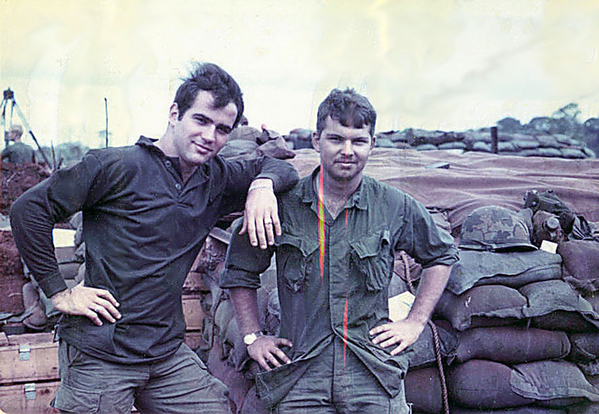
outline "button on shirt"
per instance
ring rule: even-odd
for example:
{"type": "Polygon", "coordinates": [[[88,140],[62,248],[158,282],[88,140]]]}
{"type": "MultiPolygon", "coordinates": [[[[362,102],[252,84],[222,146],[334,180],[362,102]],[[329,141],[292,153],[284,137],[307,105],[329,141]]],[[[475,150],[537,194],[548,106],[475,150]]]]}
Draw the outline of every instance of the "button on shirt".
{"type": "Polygon", "coordinates": [[[103,326],[95,326],[87,317],[66,315],[61,319],[58,330],[61,338],[84,352],[109,361],[124,363],[149,362],[167,357],[177,350],[184,338],[185,326],[181,302],[182,286],[192,264],[209,232],[219,218],[233,211],[242,210],[250,182],[256,178],[272,178],[275,190],[290,189],[297,181],[297,173],[287,162],[266,157],[250,161],[226,161],[217,156],[199,167],[184,184],[178,168],[178,159],[166,157],[150,138],[141,137],[135,146],[88,151],[80,163],[68,169],[57,171],[53,176],[24,193],[11,207],[11,223],[19,251],[45,294],[49,297],[65,289],[66,285],[58,269],[52,242],[52,228],[54,223],[63,221],[79,210],[83,210],[83,234],[86,247],[86,266],[85,285],[108,290],[120,304],[121,319],[114,323],[104,322],[103,326]]]}
{"type": "Polygon", "coordinates": [[[392,275],[394,252],[404,250],[425,268],[437,265],[452,265],[457,259],[457,251],[449,234],[437,228],[427,210],[411,197],[399,190],[366,176],[336,219],[332,218],[323,206],[319,215],[319,202],[311,184],[318,168],[312,175],[301,180],[293,190],[280,197],[279,208],[283,233],[274,247],[266,252],[252,247],[245,236],[240,236],[234,231],[227,258],[226,270],[221,277],[221,287],[226,288],[241,287],[258,288],[260,284],[259,274],[268,269],[271,255],[276,252],[279,297],[281,306],[280,336],[292,340],[293,348],[287,351],[293,363],[257,375],[258,392],[267,404],[274,405],[284,396],[306,369],[311,359],[318,355],[336,337],[342,339],[345,347],[344,352],[353,352],[368,368],[392,398],[401,390],[401,381],[408,367],[410,349],[397,356],[391,356],[388,350],[374,344],[369,336],[369,331],[376,326],[389,322],[387,288],[392,275]]]}

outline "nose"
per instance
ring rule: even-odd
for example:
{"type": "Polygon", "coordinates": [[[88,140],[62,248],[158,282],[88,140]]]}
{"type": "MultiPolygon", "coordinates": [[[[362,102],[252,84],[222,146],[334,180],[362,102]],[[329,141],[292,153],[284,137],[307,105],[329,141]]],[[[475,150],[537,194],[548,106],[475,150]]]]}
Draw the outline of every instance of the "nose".
{"type": "Polygon", "coordinates": [[[343,147],[343,154],[349,157],[350,156],[353,154],[353,148],[351,140],[347,139],[349,140],[345,140],[343,147]]]}
{"type": "Polygon", "coordinates": [[[211,142],[215,140],[215,126],[209,126],[205,128],[202,134],[202,138],[206,141],[211,142]]]}

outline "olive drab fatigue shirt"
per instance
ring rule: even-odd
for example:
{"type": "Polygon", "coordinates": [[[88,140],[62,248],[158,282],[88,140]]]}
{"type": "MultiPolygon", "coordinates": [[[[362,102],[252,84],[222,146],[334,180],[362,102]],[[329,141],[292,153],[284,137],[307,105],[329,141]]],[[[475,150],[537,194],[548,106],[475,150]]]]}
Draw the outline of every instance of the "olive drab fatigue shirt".
{"type": "Polygon", "coordinates": [[[221,278],[221,288],[241,287],[256,288],[260,286],[259,275],[268,268],[272,254],[276,251],[278,290],[281,309],[280,336],[292,341],[294,347],[285,350],[293,362],[259,374],[256,380],[258,392],[265,403],[272,406],[282,399],[307,368],[310,360],[318,355],[336,336],[343,340],[345,352],[353,352],[368,368],[392,398],[402,387],[401,382],[408,367],[409,349],[398,356],[390,356],[390,351],[372,343],[369,332],[373,327],[389,322],[387,289],[393,270],[394,252],[404,250],[426,268],[435,265],[452,265],[457,259],[457,251],[449,234],[437,228],[427,210],[411,197],[397,189],[366,176],[337,218],[333,219],[323,206],[324,220],[320,221],[318,198],[312,187],[313,177],[320,172],[318,167],[312,175],[301,180],[292,191],[279,196],[279,210],[283,231],[273,247],[266,251],[251,246],[246,236],[239,236],[235,230],[227,256],[226,269],[221,278]]]}

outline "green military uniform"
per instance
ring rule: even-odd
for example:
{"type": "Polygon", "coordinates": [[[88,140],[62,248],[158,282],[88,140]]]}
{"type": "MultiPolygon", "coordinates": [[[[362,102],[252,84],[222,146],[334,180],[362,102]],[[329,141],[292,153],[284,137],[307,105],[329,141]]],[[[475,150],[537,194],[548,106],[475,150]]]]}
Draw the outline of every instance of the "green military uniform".
{"type": "Polygon", "coordinates": [[[337,352],[335,370],[342,372],[347,364],[363,364],[381,386],[387,399],[397,396],[403,389],[403,378],[408,366],[409,349],[396,357],[370,340],[369,331],[376,326],[389,322],[387,288],[392,275],[394,252],[404,250],[426,268],[436,265],[452,265],[457,259],[457,250],[450,235],[438,229],[425,208],[411,197],[397,189],[365,176],[359,187],[350,197],[344,209],[334,220],[323,207],[319,216],[319,204],[312,183],[320,169],[316,169],[312,175],[301,180],[293,190],[280,196],[279,207],[283,233],[278,239],[275,246],[266,251],[251,247],[246,237],[234,233],[227,259],[227,267],[221,278],[221,287],[226,288],[242,287],[258,288],[260,284],[259,274],[267,269],[272,254],[276,251],[279,296],[281,308],[281,325],[280,336],[291,340],[293,348],[286,351],[293,362],[258,375],[256,382],[258,391],[265,404],[272,406],[277,404],[309,369],[311,364],[324,351],[329,352],[332,346],[337,352]]]}
{"type": "Polygon", "coordinates": [[[32,148],[28,145],[21,142],[17,142],[10,145],[2,151],[1,156],[2,161],[7,161],[15,164],[34,163],[34,152],[32,148]]]}

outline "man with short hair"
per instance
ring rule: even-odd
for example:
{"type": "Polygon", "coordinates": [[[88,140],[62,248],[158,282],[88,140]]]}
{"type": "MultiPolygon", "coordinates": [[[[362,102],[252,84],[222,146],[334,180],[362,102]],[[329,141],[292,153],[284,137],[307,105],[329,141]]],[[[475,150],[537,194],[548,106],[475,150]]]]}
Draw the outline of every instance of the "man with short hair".
{"type": "Polygon", "coordinates": [[[424,207],[401,191],[362,174],[375,142],[376,113],[368,100],[351,89],[343,91],[334,89],[319,107],[316,132],[313,136],[313,146],[320,155],[320,166],[309,176],[302,179],[294,189],[278,198],[283,232],[274,245],[265,251],[252,248],[247,238],[234,234],[227,256],[226,269],[221,278],[221,287],[229,289],[249,356],[258,362],[265,371],[257,375],[256,386],[261,399],[277,413],[408,413],[409,408],[405,400],[403,378],[408,367],[409,346],[415,342],[424,329],[446,284],[451,266],[458,258],[450,235],[438,229],[424,207]],[[392,273],[395,252],[404,250],[424,267],[418,293],[405,320],[390,322],[388,306],[388,287],[392,273]],[[280,337],[264,335],[258,321],[256,290],[260,285],[259,275],[268,268],[273,252],[276,252],[278,289],[281,311],[280,337]]]}
{"type": "Polygon", "coordinates": [[[130,413],[133,405],[143,413],[230,413],[226,387],[208,373],[205,364],[184,344],[185,324],[181,301],[183,283],[210,230],[221,217],[246,206],[243,229],[255,245],[264,248],[281,232],[274,192],[292,188],[297,182],[297,172],[285,161],[265,157],[254,160],[226,161],[217,155],[242,117],[244,108],[241,90],[233,78],[217,65],[206,63],[198,65],[178,89],[169,113],[167,129],[159,140],[141,136],[136,145],[89,151],[80,163],[68,169],[57,171],[53,176],[24,193],[11,207],[11,223],[16,243],[30,271],[56,308],[64,314],[58,326],[61,385],[52,405],[62,412],[130,413]],[[52,226],[81,210],[83,214],[83,236],[86,247],[86,271],[84,284],[69,290],[57,267],[52,240],[52,226]]]}
{"type": "Polygon", "coordinates": [[[8,131],[8,141],[12,143],[3,150],[1,154],[1,160],[16,164],[35,163],[35,154],[33,149],[28,145],[22,142],[23,127],[18,124],[12,124],[8,131]]]}

